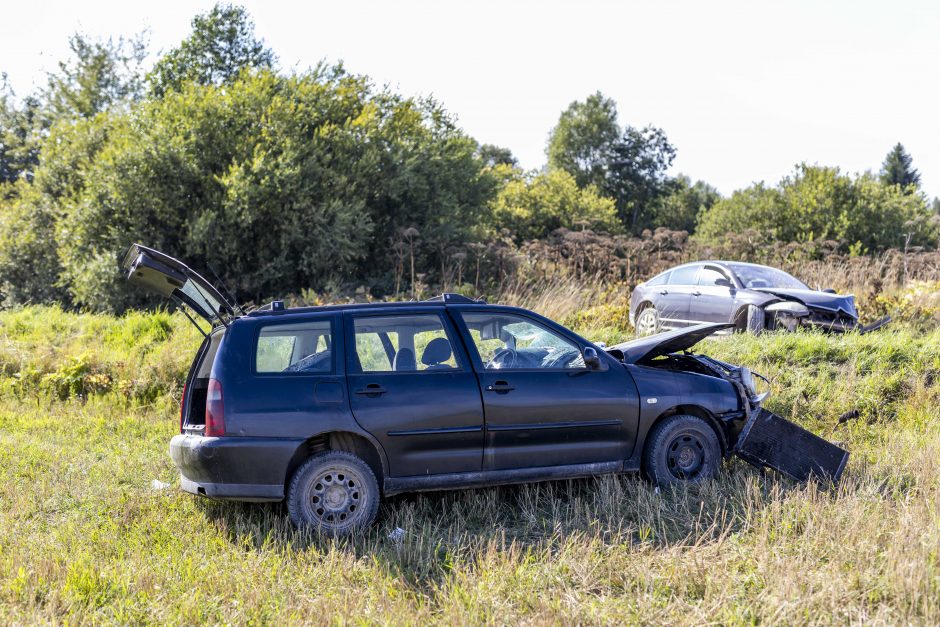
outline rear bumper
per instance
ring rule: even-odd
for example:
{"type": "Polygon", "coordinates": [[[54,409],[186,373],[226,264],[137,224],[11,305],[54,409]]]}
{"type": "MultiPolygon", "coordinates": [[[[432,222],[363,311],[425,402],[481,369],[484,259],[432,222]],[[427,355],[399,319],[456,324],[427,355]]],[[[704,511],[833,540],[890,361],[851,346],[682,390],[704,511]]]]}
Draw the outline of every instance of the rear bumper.
{"type": "Polygon", "coordinates": [[[180,472],[182,489],[187,492],[216,499],[276,501],[283,499],[286,475],[290,462],[304,440],[289,439],[228,437],[209,437],[182,434],[173,437],[170,444],[170,455],[180,472]]]}

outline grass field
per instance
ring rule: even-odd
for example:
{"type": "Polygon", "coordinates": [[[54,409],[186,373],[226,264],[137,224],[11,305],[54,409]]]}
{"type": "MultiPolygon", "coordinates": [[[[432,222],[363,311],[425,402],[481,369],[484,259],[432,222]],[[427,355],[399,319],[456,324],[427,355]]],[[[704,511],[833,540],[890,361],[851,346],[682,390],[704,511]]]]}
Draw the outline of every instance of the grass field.
{"type": "MultiPolygon", "coordinates": [[[[709,355],[750,366],[774,380],[770,408],[849,448],[853,454],[842,485],[831,491],[798,485],[735,461],[726,465],[719,479],[696,488],[659,491],[632,476],[395,498],[382,506],[375,529],[354,541],[326,542],[291,530],[282,506],[215,503],[179,492],[167,442],[177,430],[179,385],[200,337],[181,316],[159,313],[116,318],[33,307],[0,313],[0,623],[89,622],[538,623],[910,623],[940,624],[940,332],[907,322],[867,336],[784,335],[738,336],[702,344],[709,355]],[[838,416],[856,408],[860,417],[840,425],[838,416]],[[396,526],[406,530],[400,543],[387,538],[396,526]]],[[[595,339],[618,341],[627,335],[620,312],[571,316],[570,320],[595,339]]]]}

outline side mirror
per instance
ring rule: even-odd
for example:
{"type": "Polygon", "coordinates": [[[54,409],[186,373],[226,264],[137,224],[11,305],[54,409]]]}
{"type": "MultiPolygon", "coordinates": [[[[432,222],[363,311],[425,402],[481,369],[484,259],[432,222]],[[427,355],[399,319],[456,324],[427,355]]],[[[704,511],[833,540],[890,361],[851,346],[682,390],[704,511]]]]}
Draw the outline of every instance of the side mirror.
{"type": "Polygon", "coordinates": [[[594,370],[599,369],[601,365],[600,358],[596,349],[590,346],[584,348],[582,352],[583,360],[587,368],[594,370]]]}
{"type": "Polygon", "coordinates": [[[732,283],[729,279],[725,278],[720,278],[715,281],[715,285],[728,288],[733,290],[734,287],[732,283]]]}

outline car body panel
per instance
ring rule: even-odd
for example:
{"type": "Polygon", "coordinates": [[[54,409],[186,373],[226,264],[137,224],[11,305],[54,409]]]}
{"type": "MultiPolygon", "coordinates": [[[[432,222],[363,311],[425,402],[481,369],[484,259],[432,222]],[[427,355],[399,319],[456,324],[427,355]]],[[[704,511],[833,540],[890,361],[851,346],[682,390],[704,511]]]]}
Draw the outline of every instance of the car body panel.
{"type": "Polygon", "coordinates": [[[728,323],[704,323],[693,326],[635,339],[606,348],[607,351],[619,351],[623,355],[622,362],[626,364],[633,364],[667,354],[687,350],[705,338],[719,331],[732,328],[734,324],[728,323]]]}

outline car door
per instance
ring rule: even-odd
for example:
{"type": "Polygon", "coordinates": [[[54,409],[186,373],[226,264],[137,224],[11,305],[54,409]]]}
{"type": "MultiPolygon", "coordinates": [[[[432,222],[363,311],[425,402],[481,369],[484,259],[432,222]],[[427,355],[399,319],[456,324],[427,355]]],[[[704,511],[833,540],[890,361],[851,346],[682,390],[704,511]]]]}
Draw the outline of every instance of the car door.
{"type": "Polygon", "coordinates": [[[636,388],[628,372],[605,354],[601,354],[601,366],[597,369],[586,369],[581,352],[587,343],[542,319],[516,312],[489,308],[483,311],[471,307],[452,309],[480,380],[485,416],[484,470],[496,470],[621,461],[632,451],[636,435],[639,402],[636,388]]]}
{"type": "Polygon", "coordinates": [[[658,313],[661,326],[665,329],[681,328],[690,324],[690,301],[696,288],[696,276],[700,265],[685,265],[675,269],[670,273],[667,284],[657,287],[653,301],[658,313]]]}
{"type": "Polygon", "coordinates": [[[450,322],[440,309],[416,312],[347,313],[345,319],[347,346],[347,382],[352,412],[359,425],[374,436],[385,449],[391,476],[401,477],[477,471],[481,470],[483,439],[483,409],[476,377],[450,322]]]}
{"type": "Polygon", "coordinates": [[[729,322],[735,309],[735,289],[731,280],[721,269],[716,266],[705,265],[697,272],[696,287],[692,292],[689,318],[697,322],[729,322]]]}

